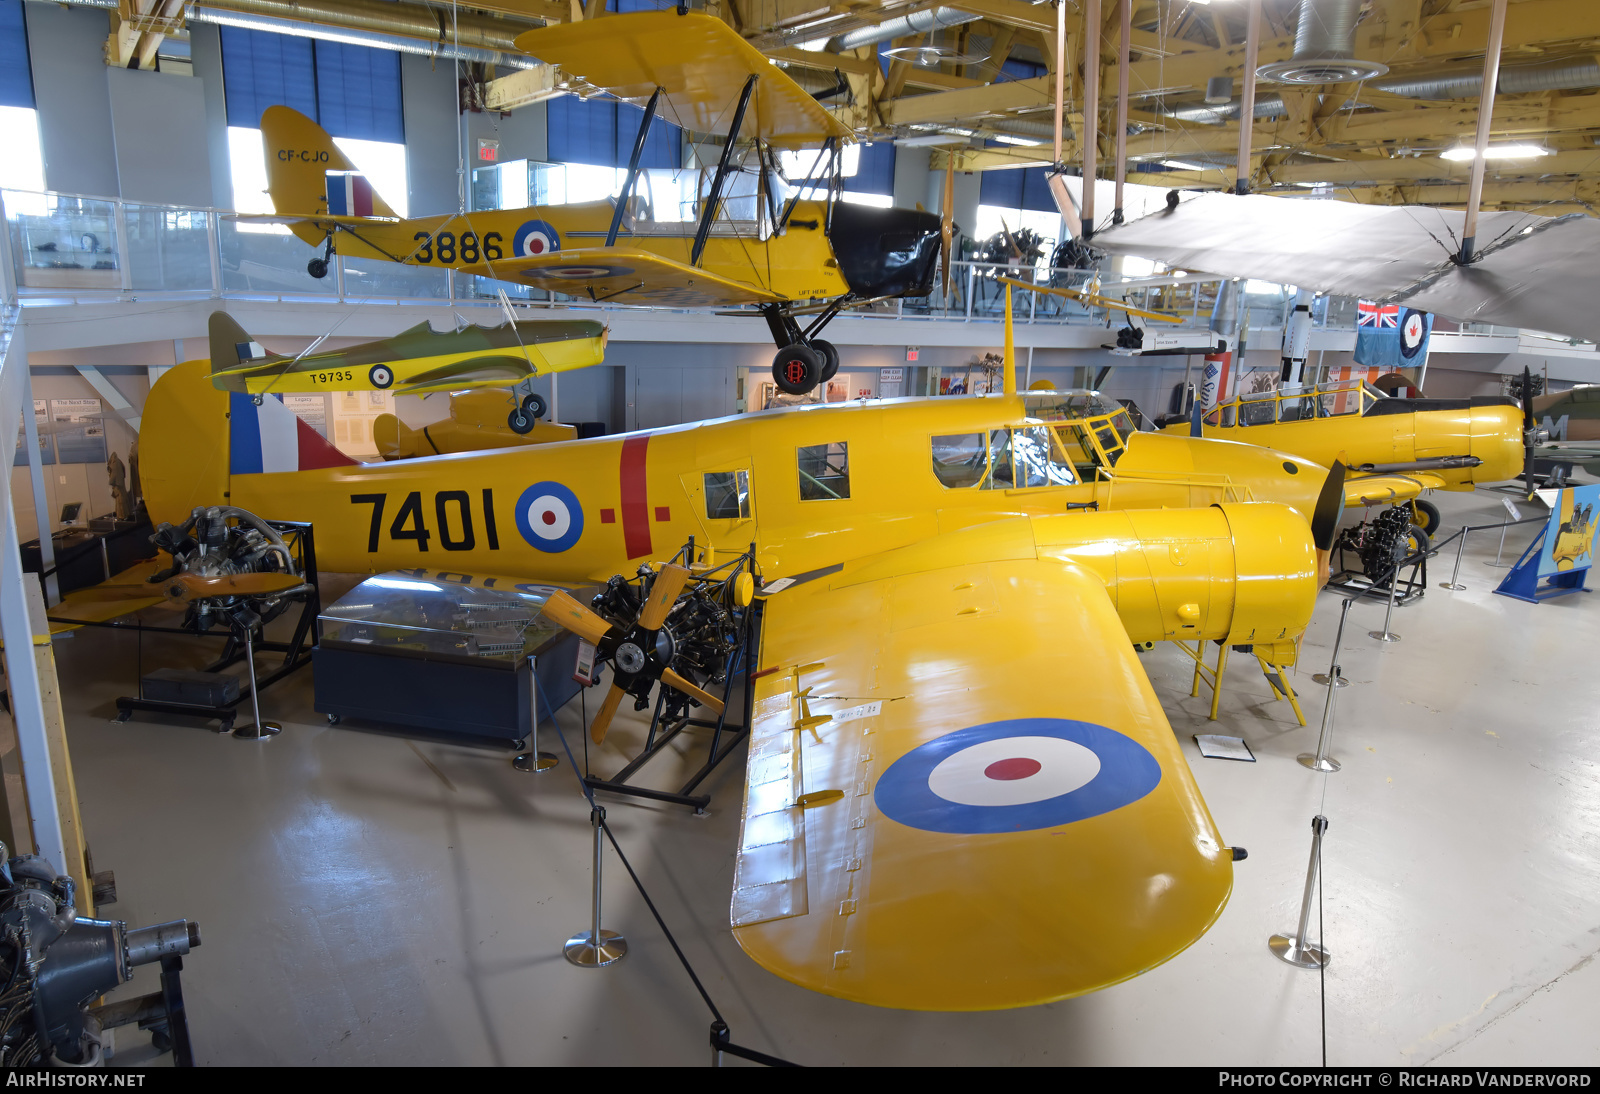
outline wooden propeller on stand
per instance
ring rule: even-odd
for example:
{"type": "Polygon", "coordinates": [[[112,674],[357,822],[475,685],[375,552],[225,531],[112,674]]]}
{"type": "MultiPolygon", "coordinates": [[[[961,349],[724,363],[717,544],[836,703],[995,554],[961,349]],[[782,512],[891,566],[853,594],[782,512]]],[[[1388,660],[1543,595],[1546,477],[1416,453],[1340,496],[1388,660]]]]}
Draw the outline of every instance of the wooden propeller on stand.
{"type": "Polygon", "coordinates": [[[599,657],[611,659],[613,671],[612,684],[590,727],[591,737],[596,744],[602,743],[622,699],[644,677],[687,695],[720,714],[724,709],[724,702],[672,669],[673,650],[671,634],[662,629],[689,577],[689,571],[678,564],[668,564],[657,574],[635,621],[628,626],[614,625],[561,590],[550,595],[540,613],[561,627],[596,645],[599,657]]]}

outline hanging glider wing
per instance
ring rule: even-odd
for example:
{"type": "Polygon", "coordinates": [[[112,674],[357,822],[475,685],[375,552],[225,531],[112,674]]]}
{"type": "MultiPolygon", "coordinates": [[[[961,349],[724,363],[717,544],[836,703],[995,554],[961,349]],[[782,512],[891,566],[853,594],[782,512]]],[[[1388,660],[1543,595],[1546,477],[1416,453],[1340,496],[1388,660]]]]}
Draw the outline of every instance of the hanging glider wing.
{"type": "MultiPolygon", "coordinates": [[[[1600,247],[1600,222],[1580,214],[1551,218],[1520,212],[1482,213],[1478,229],[1478,259],[1465,268],[1455,263],[1464,223],[1463,212],[1411,206],[1383,206],[1256,195],[1183,193],[1176,204],[1097,232],[1091,242],[1097,249],[1156,260],[1176,268],[1301,286],[1336,295],[1403,304],[1461,320],[1525,328],[1600,341],[1600,311],[1592,307],[1600,282],[1592,257],[1600,247]]],[[[1065,208],[1069,225],[1077,222],[1065,208]]]]}
{"type": "Polygon", "coordinates": [[[744,84],[753,75],[760,77],[752,103],[756,136],[777,147],[793,149],[818,145],[828,138],[851,139],[851,131],[722,20],[695,12],[679,15],[674,9],[626,14],[532,29],[516,38],[517,47],[549,64],[561,66],[563,72],[630,102],[643,103],[660,87],[671,106],[662,116],[694,132],[725,133],[744,84]]]}

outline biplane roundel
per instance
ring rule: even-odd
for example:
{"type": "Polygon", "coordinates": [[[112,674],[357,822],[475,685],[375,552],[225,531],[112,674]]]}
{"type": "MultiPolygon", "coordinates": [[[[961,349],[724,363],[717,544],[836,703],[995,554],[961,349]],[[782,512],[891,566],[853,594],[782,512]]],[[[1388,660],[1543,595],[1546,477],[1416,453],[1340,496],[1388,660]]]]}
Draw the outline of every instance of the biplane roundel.
{"type": "Polygon", "coordinates": [[[546,221],[535,219],[523,223],[516,231],[513,237],[513,254],[518,258],[534,257],[556,252],[562,248],[558,231],[546,221]]]}
{"type": "Polygon", "coordinates": [[[515,513],[517,526],[521,535],[531,546],[548,553],[564,552],[576,544],[581,536],[584,524],[582,507],[576,495],[562,484],[546,481],[529,486],[518,498],[515,513]]]}
{"type": "Polygon", "coordinates": [[[877,807],[889,818],[910,827],[930,831],[965,834],[1014,832],[1055,827],[1107,813],[1139,800],[1156,788],[1162,775],[1159,763],[1145,748],[1127,736],[1095,723],[1053,718],[1023,718],[989,723],[958,730],[919,746],[895,761],[879,780],[874,794],[877,807]]]}

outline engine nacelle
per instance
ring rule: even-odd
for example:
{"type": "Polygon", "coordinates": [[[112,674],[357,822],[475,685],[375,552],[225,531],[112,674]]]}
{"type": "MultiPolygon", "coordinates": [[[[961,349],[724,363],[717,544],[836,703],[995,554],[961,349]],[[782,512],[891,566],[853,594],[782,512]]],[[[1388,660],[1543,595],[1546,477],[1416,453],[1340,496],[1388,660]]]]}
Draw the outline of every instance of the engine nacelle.
{"type": "Polygon", "coordinates": [[[1135,510],[1070,514],[1032,519],[1038,554],[1073,564],[1102,578],[1132,641],[1223,639],[1231,643],[1270,643],[1293,639],[1306,629],[1320,585],[1316,552],[1306,520],[1290,507],[1273,503],[1236,503],[1197,509],[1135,510]]]}

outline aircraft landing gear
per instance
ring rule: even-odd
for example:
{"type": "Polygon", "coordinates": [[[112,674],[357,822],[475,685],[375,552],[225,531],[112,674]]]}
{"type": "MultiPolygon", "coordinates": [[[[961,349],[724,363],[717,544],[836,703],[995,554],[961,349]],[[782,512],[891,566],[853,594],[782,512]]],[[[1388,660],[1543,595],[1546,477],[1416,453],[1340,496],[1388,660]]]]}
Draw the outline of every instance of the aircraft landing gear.
{"type": "Polygon", "coordinates": [[[510,412],[508,419],[508,425],[512,432],[521,435],[526,435],[533,430],[536,420],[535,416],[519,405],[510,412]]]}
{"type": "Polygon", "coordinates": [[[536,393],[528,393],[521,398],[520,405],[522,409],[532,414],[534,418],[543,418],[547,411],[547,405],[542,396],[536,393]]]}
{"type": "Polygon", "coordinates": [[[822,357],[823,363],[820,380],[825,382],[831,379],[837,373],[840,362],[838,350],[830,341],[815,339],[810,342],[810,347],[822,357]]]}
{"type": "Polygon", "coordinates": [[[540,395],[527,389],[529,384],[525,381],[512,388],[511,395],[516,405],[508,417],[508,427],[517,435],[526,435],[532,431],[537,420],[545,415],[548,408],[544,398],[540,395]]]}
{"type": "Polygon", "coordinates": [[[1437,506],[1430,502],[1419,498],[1411,502],[1417,524],[1429,538],[1436,532],[1442,521],[1440,511],[1437,506]]]}
{"type": "Polygon", "coordinates": [[[312,258],[307,265],[307,271],[310,276],[319,280],[327,276],[333,249],[332,234],[330,233],[324,253],[320,258],[312,258]]]}
{"type": "Polygon", "coordinates": [[[822,379],[824,364],[823,356],[812,348],[800,343],[794,343],[779,350],[774,359],[772,370],[776,386],[785,393],[793,395],[804,395],[813,390],[822,379]]]}

